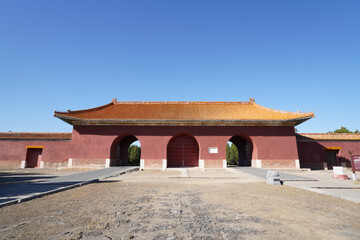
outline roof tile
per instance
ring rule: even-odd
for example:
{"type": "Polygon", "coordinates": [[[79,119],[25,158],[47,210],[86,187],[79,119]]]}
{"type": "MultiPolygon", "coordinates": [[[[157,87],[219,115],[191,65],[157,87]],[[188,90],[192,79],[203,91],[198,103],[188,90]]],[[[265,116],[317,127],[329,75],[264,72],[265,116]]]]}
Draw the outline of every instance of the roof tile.
{"type": "Polygon", "coordinates": [[[79,111],[55,112],[55,116],[64,120],[118,120],[152,120],[157,121],[161,120],[198,121],[276,121],[306,120],[314,117],[314,113],[307,113],[280,111],[264,107],[257,104],[253,101],[247,102],[118,102],[115,101],[100,107],[79,111]]]}

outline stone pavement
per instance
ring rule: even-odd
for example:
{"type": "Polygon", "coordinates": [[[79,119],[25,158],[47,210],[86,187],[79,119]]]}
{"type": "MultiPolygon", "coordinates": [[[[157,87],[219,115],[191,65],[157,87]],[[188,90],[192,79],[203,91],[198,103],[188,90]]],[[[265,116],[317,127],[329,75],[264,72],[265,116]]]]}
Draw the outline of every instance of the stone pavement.
{"type": "Polygon", "coordinates": [[[139,169],[138,167],[126,166],[121,167],[114,167],[95,170],[72,174],[70,175],[55,177],[46,176],[42,177],[36,181],[26,181],[32,178],[29,174],[22,178],[23,180],[18,182],[14,181],[6,182],[6,176],[0,176],[0,207],[1,207],[26,201],[46,195],[51,194],[98,181],[104,179],[117,176],[125,173],[134,171],[139,169]]]}
{"type": "MultiPolygon", "coordinates": [[[[230,167],[226,170],[233,172],[243,172],[257,177],[262,178],[266,180],[266,174],[269,169],[256,168],[252,167],[230,167]]],[[[279,172],[281,181],[286,181],[284,180],[293,181],[317,181],[313,179],[312,178],[308,177],[299,176],[283,172],[277,171],[279,172]]]]}
{"type": "MultiPolygon", "coordinates": [[[[332,174],[332,170],[316,170],[309,172],[295,172],[292,173],[301,176],[310,176],[318,181],[296,182],[298,181],[284,181],[284,185],[295,187],[302,189],[311,191],[322,194],[327,195],[346,200],[358,203],[360,203],[360,181],[337,179],[331,178],[332,174]]],[[[347,174],[351,179],[351,172],[349,171],[344,173],[347,174]]]]}
{"type": "MultiPolygon", "coordinates": [[[[331,170],[316,170],[312,171],[279,171],[280,179],[283,183],[283,185],[294,187],[334,197],[358,203],[360,203],[360,181],[336,179],[331,178],[332,174],[331,170]]],[[[228,168],[229,171],[241,173],[242,172],[253,175],[266,180],[266,175],[267,169],[254,168],[248,167],[234,167],[232,168],[228,168]]],[[[351,171],[347,171],[344,173],[351,177],[351,171]]]]}

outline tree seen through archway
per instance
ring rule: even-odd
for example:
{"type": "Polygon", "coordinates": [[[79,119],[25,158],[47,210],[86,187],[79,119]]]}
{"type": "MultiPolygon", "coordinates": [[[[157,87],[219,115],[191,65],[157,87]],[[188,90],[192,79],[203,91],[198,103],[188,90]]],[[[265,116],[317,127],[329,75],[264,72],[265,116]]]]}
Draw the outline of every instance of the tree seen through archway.
{"type": "Polygon", "coordinates": [[[136,166],[140,165],[141,147],[138,140],[129,146],[127,154],[128,154],[128,166],[136,166]]]}
{"type": "Polygon", "coordinates": [[[226,156],[227,164],[230,165],[239,165],[238,160],[239,162],[239,156],[237,147],[233,143],[229,142],[228,142],[226,146],[226,156]]]}
{"type": "Polygon", "coordinates": [[[227,163],[228,165],[245,166],[251,166],[252,152],[252,147],[247,140],[239,136],[235,135],[229,139],[227,144],[226,147],[226,155],[227,163]]]}

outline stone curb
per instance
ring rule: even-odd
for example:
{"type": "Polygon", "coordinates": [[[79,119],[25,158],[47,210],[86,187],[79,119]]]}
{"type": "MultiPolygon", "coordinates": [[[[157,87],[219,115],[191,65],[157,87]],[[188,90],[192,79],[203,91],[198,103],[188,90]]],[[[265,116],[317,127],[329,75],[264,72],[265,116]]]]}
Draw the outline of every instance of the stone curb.
{"type": "Polygon", "coordinates": [[[86,181],[85,181],[78,183],[63,187],[59,187],[55,189],[49,191],[43,192],[14,200],[9,201],[4,203],[0,203],[0,208],[7,206],[13,205],[19,203],[29,201],[33,199],[40,198],[44,196],[64,191],[89,184],[93,183],[98,182],[101,180],[107,179],[113,177],[119,176],[127,173],[131,173],[137,170],[139,170],[139,168],[136,168],[114,174],[114,175],[99,178],[86,181]]]}
{"type": "Polygon", "coordinates": [[[101,178],[100,178],[97,180],[102,180],[110,178],[119,176],[127,173],[131,173],[135,171],[139,171],[140,168],[138,167],[136,168],[131,169],[118,173],[117,173],[113,175],[108,176],[101,178]]]}

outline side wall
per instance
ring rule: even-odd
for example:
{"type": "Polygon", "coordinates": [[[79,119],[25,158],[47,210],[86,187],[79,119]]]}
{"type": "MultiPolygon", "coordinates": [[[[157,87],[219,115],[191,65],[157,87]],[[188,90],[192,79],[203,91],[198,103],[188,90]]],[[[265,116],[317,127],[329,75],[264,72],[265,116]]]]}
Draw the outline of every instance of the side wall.
{"type": "Polygon", "coordinates": [[[323,169],[324,167],[323,163],[326,163],[325,148],[330,147],[341,148],[338,153],[337,156],[340,166],[343,165],[347,167],[351,167],[350,157],[349,150],[353,150],[353,155],[360,155],[360,141],[300,141],[296,144],[298,145],[299,157],[302,168],[306,168],[323,169]]]}
{"type": "Polygon", "coordinates": [[[43,141],[39,140],[0,140],[0,167],[5,168],[19,168],[21,165],[21,161],[25,161],[27,152],[27,146],[44,146],[42,153],[42,161],[44,161],[44,167],[66,167],[70,148],[70,141],[51,141],[47,140],[43,141]]]}

